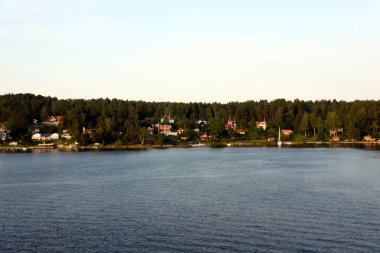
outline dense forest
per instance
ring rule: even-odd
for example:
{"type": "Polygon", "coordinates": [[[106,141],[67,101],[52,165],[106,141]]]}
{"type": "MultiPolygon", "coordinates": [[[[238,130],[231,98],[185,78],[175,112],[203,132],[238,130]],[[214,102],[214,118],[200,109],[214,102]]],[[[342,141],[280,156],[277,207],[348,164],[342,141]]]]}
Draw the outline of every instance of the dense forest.
{"type": "Polygon", "coordinates": [[[73,139],[83,144],[99,142],[105,144],[111,143],[134,144],[150,141],[157,143],[181,141],[181,140],[196,141],[200,134],[206,134],[213,136],[215,140],[227,139],[265,140],[271,137],[277,137],[278,128],[293,130],[294,134],[286,138],[314,138],[322,141],[329,140],[332,130],[341,129],[339,133],[342,140],[361,140],[366,134],[379,139],[380,111],[380,101],[355,101],[351,102],[331,100],[305,101],[301,100],[288,101],[284,99],[237,102],[231,102],[226,104],[216,103],[189,103],[128,101],[116,99],[60,99],[30,94],[8,94],[0,96],[0,122],[5,123],[13,140],[21,140],[25,142],[31,142],[32,132],[38,127],[43,131],[61,133],[65,130],[71,134],[73,139]],[[171,122],[173,131],[184,129],[179,136],[166,136],[162,134],[150,134],[147,129],[153,124],[159,123],[163,115],[170,115],[175,122],[171,122]],[[38,126],[37,122],[43,122],[49,115],[58,115],[63,116],[63,120],[58,126],[38,126]],[[224,122],[229,119],[233,119],[239,128],[245,130],[243,135],[225,127],[224,122]],[[266,130],[257,127],[256,121],[264,121],[268,124],[266,130]],[[208,122],[200,126],[196,123],[200,120],[208,122]],[[201,130],[195,133],[196,128],[201,130]]]}

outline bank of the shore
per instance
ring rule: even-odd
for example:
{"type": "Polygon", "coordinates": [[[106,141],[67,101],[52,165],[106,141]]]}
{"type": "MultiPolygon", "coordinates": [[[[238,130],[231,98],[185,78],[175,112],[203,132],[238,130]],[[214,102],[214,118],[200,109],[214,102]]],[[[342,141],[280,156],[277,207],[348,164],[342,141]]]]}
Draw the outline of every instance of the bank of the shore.
{"type": "MultiPolygon", "coordinates": [[[[170,145],[143,145],[139,144],[135,145],[94,145],[81,146],[77,145],[61,145],[39,146],[0,146],[0,152],[16,153],[29,152],[74,152],[97,151],[106,151],[121,150],[130,151],[139,150],[156,149],[179,148],[196,148],[207,147],[211,148],[236,147],[275,147],[277,146],[275,142],[251,141],[239,141],[237,142],[221,142],[205,143],[170,145]]],[[[282,147],[302,147],[306,148],[325,147],[360,147],[380,149],[380,142],[284,142],[282,147]]]]}

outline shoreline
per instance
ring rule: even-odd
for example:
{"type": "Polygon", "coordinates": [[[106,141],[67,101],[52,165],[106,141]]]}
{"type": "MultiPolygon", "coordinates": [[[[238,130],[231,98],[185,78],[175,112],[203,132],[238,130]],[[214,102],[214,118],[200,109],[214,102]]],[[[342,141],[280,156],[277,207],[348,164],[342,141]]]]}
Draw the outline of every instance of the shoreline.
{"type": "MultiPolygon", "coordinates": [[[[277,147],[276,143],[271,142],[251,141],[249,142],[207,143],[179,145],[178,146],[172,145],[140,145],[142,144],[117,146],[113,145],[99,146],[90,145],[86,146],[74,146],[70,145],[66,146],[61,145],[44,147],[38,146],[0,146],[0,153],[19,153],[42,152],[77,152],[100,151],[139,151],[153,149],[183,148],[234,148],[238,147],[249,148],[254,148],[277,147]]],[[[335,148],[339,147],[346,148],[371,148],[380,149],[380,142],[297,142],[290,143],[283,143],[282,148],[318,148],[316,147],[335,148]]]]}

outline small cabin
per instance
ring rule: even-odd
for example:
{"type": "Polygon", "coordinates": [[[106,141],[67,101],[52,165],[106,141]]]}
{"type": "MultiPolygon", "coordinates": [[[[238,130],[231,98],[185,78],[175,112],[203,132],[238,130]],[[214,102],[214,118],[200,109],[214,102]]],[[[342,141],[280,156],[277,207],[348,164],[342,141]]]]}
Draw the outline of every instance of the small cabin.
{"type": "Polygon", "coordinates": [[[259,128],[261,128],[265,131],[267,127],[267,122],[265,121],[257,121],[256,123],[256,127],[259,128]]]}
{"type": "Polygon", "coordinates": [[[289,129],[284,129],[280,131],[282,132],[281,133],[286,136],[288,136],[292,134],[293,132],[293,130],[289,129]]]}
{"type": "Polygon", "coordinates": [[[245,129],[241,128],[237,128],[233,131],[236,133],[240,134],[241,135],[245,135],[246,131],[245,133],[245,129]]]}
{"type": "Polygon", "coordinates": [[[367,135],[363,137],[363,140],[367,142],[374,142],[377,140],[373,138],[369,135],[367,135]]]}

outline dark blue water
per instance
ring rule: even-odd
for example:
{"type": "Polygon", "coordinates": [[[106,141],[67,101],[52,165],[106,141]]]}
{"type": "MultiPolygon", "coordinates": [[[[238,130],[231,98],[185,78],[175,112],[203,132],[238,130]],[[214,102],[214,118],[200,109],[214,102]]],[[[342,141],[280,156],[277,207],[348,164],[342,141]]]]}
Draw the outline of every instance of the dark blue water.
{"type": "Polygon", "coordinates": [[[48,153],[14,154],[0,154],[0,252],[380,252],[380,152],[375,150],[340,148],[231,148],[217,149],[201,148],[197,149],[175,149],[126,152],[48,153]]]}

